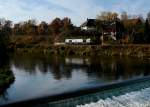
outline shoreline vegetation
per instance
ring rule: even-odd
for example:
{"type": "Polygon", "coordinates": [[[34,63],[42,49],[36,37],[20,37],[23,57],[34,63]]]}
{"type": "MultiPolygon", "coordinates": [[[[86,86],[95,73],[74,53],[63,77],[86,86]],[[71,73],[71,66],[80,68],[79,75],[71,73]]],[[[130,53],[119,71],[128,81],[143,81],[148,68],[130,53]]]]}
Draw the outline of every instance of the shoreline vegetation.
{"type": "Polygon", "coordinates": [[[64,56],[101,56],[130,56],[142,58],[143,57],[150,57],[150,45],[137,45],[133,44],[135,45],[57,45],[59,46],[53,45],[39,45],[41,46],[35,45],[31,45],[29,46],[25,45],[22,47],[20,47],[14,48],[14,52],[19,53],[37,53],[50,54],[54,54],[64,56]]]}
{"type": "Polygon", "coordinates": [[[6,88],[7,88],[11,85],[10,84],[14,82],[15,78],[13,72],[7,68],[3,68],[5,69],[0,69],[0,94],[4,92],[6,88]]]}
{"type": "Polygon", "coordinates": [[[9,52],[20,53],[39,53],[50,54],[54,54],[62,56],[94,56],[92,55],[97,56],[130,56],[142,58],[143,57],[150,57],[150,45],[148,44],[114,44],[106,43],[102,45],[101,44],[95,45],[72,45],[68,44],[60,45],[55,45],[49,42],[50,38],[49,36],[44,36],[46,37],[40,36],[35,36],[37,37],[29,36],[21,36],[19,37],[15,36],[11,38],[11,41],[8,48],[9,48],[9,52]]]}

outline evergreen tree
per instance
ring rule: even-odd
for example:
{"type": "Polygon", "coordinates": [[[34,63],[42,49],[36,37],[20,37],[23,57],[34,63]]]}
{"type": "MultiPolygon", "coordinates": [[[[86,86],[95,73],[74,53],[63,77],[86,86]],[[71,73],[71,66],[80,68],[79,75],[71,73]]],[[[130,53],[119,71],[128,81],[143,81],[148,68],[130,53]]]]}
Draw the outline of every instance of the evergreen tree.
{"type": "Polygon", "coordinates": [[[0,56],[2,59],[5,55],[6,57],[7,46],[8,42],[8,38],[3,31],[4,30],[0,30],[0,56]]]}
{"type": "Polygon", "coordinates": [[[150,26],[148,20],[149,19],[146,19],[144,31],[145,35],[145,43],[150,43],[150,26]]]}

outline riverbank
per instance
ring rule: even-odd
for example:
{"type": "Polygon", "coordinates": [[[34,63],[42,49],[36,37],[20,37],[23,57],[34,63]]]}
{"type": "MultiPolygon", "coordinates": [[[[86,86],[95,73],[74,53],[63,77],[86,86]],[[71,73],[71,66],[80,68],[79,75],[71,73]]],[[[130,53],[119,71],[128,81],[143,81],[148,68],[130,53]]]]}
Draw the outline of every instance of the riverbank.
{"type": "Polygon", "coordinates": [[[61,45],[57,46],[53,45],[43,45],[37,46],[37,45],[32,46],[30,45],[29,47],[25,46],[26,47],[17,47],[15,48],[15,52],[32,53],[41,53],[52,54],[56,54],[64,56],[76,55],[79,56],[90,56],[97,55],[95,56],[100,55],[111,56],[126,56],[143,57],[150,57],[150,45],[102,45],[104,46],[98,45],[61,45]]]}

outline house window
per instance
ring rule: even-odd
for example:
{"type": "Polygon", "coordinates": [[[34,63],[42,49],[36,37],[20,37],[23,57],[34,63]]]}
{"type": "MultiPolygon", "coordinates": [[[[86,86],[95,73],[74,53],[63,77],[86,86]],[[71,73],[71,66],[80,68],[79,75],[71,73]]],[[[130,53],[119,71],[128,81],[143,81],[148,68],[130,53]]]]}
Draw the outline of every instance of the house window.
{"type": "Polygon", "coordinates": [[[83,40],[83,43],[86,43],[86,40],[83,40]]]}

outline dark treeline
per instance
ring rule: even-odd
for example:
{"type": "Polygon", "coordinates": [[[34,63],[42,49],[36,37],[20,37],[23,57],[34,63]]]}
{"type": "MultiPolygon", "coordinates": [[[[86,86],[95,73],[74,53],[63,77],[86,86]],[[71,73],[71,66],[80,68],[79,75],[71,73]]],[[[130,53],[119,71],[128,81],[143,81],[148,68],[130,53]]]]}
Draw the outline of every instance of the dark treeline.
{"type": "Polygon", "coordinates": [[[6,52],[7,54],[7,47],[9,43],[9,37],[12,33],[11,32],[12,30],[11,25],[11,21],[7,20],[1,20],[0,27],[0,59],[3,60],[1,59],[7,57],[6,52]]]}
{"type": "Polygon", "coordinates": [[[55,18],[51,23],[47,23],[44,21],[43,21],[39,24],[37,24],[36,20],[32,19],[34,20],[30,20],[22,22],[20,22],[15,24],[14,25],[12,21],[3,19],[0,19],[0,28],[3,29],[3,33],[8,36],[10,37],[13,36],[34,36],[34,37],[39,35],[42,36],[50,36],[52,37],[54,41],[58,39],[61,39],[61,36],[67,32],[73,30],[75,28],[72,23],[70,18],[66,17],[62,19],[59,18],[55,18]]]}
{"type": "Polygon", "coordinates": [[[35,20],[30,20],[23,22],[15,24],[14,25],[13,30],[12,28],[12,33],[15,35],[55,35],[61,33],[63,31],[69,30],[73,28],[73,24],[71,23],[71,19],[70,19],[66,17],[67,18],[62,19],[62,20],[59,18],[54,19],[54,20],[49,24],[44,21],[42,21],[38,26],[35,20]]]}
{"type": "Polygon", "coordinates": [[[44,21],[43,21],[39,24],[37,24],[35,20],[30,20],[23,22],[21,22],[13,25],[15,26],[12,29],[12,35],[19,36],[23,35],[26,36],[39,36],[37,35],[44,36],[51,36],[55,42],[55,40],[57,40],[61,39],[61,38],[63,34],[64,33],[70,31],[74,29],[74,27],[72,23],[70,18],[66,17],[61,20],[60,18],[55,18],[51,23],[47,23],[44,21]]]}
{"type": "MultiPolygon", "coordinates": [[[[55,18],[52,22],[48,23],[44,21],[43,21],[39,24],[37,24],[36,20],[30,20],[22,22],[16,23],[17,24],[12,24],[12,21],[1,19],[0,22],[0,28],[4,31],[6,35],[15,36],[20,36],[24,37],[29,36],[37,37],[38,35],[41,36],[46,36],[51,37],[52,41],[55,42],[61,41],[67,36],[81,36],[88,35],[86,36],[95,35],[96,37],[96,34],[92,32],[91,33],[87,32],[81,30],[80,27],[75,27],[77,26],[73,25],[71,19],[67,17],[66,17],[62,19],[58,18],[55,18]]],[[[117,19],[119,22],[119,27],[116,29],[120,29],[120,25],[122,29],[118,32],[123,34],[119,36],[120,43],[131,43],[140,44],[144,43],[146,44],[150,43],[150,13],[148,13],[146,19],[144,19],[141,15],[134,17],[131,18],[126,12],[121,13],[120,17],[118,16],[120,15],[114,12],[103,12],[99,15],[97,15],[97,20],[102,20],[108,22],[112,21],[117,19]]],[[[96,24],[96,26],[98,30],[102,30],[102,26],[100,22],[96,24]]]]}
{"type": "Polygon", "coordinates": [[[9,36],[12,35],[11,21],[7,20],[1,20],[0,27],[0,94],[2,94],[5,90],[5,89],[9,87],[9,86],[14,80],[15,79],[13,74],[11,70],[10,69],[9,63],[8,48],[7,48],[9,44],[9,36]]]}

